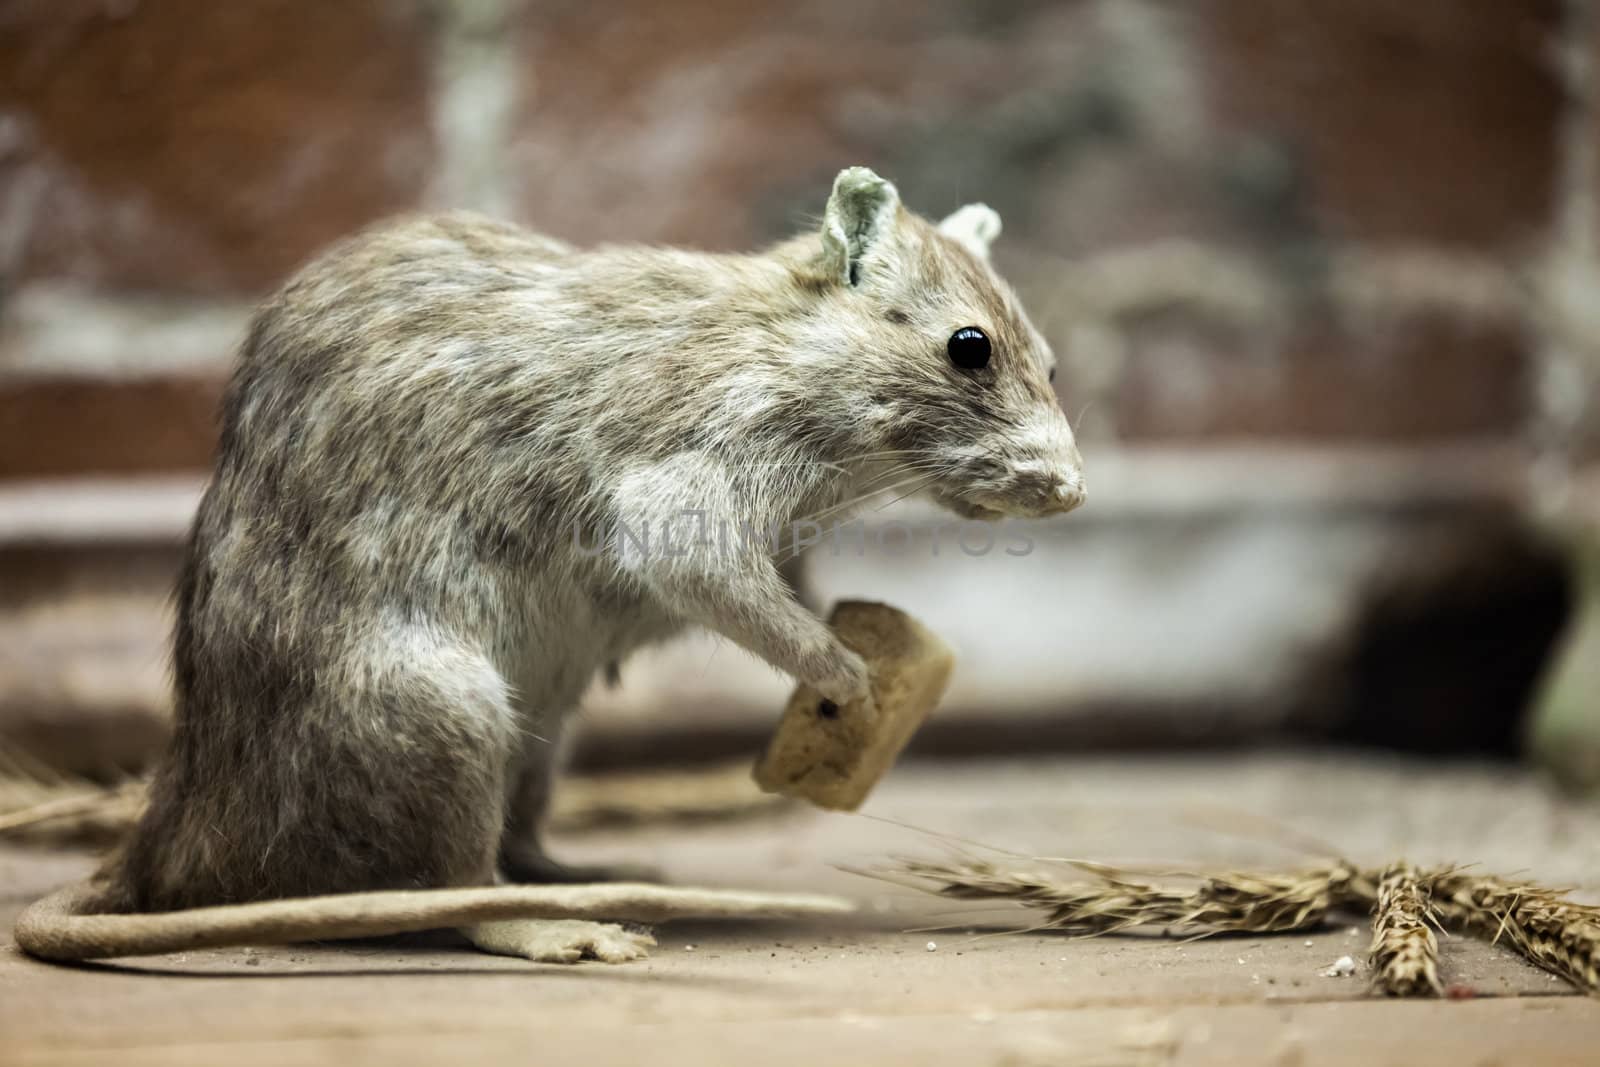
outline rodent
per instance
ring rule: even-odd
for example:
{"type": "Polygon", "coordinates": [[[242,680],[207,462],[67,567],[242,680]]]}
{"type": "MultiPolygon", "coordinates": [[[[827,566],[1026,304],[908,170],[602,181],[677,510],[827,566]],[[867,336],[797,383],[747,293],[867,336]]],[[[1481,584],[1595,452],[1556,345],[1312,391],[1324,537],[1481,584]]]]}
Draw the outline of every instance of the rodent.
{"type": "Polygon", "coordinates": [[[838,174],[819,231],[747,256],[625,246],[581,250],[486,218],[452,214],[384,225],[335,246],[303,269],[255,314],[225,398],[217,464],[193,526],[178,590],[174,654],[176,731],[143,820],[93,883],[36,903],[17,924],[20,947],[46,959],[92,958],[214,945],[362,936],[461,925],[484,948],[545,959],[636,956],[643,944],[617,927],[566,923],[539,937],[491,921],[515,917],[657,919],[676,914],[759,914],[833,907],[830,901],[641,886],[487,887],[590,879],[547,858],[538,837],[564,724],[596,672],[692,624],[715,631],[841,704],[866,693],[866,666],[796,599],[769,544],[651,553],[589,550],[582,535],[692,512],[750,518],[758,527],[844,513],[875,490],[923,493],[964,517],[1036,516],[1065,511],[1083,501],[1082,459],[1051,385],[1055,357],[987,258],[999,216],[973,204],[935,225],[905,209],[893,184],[862,167],[838,174]]]}

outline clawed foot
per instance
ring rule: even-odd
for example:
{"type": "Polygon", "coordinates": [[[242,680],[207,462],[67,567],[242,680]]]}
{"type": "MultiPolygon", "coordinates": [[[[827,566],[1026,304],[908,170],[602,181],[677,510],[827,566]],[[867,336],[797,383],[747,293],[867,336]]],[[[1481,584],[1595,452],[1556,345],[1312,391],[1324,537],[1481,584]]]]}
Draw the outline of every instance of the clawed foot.
{"type": "Polygon", "coordinates": [[[826,699],[840,705],[850,704],[867,698],[870,694],[870,672],[864,660],[858,654],[837,643],[819,653],[805,673],[800,674],[800,679],[808,682],[826,699]]]}
{"type": "Polygon", "coordinates": [[[572,964],[587,960],[620,963],[646,958],[650,949],[657,943],[648,931],[630,929],[621,925],[583,920],[505,920],[477,924],[462,931],[478,948],[489,953],[526,959],[534,962],[572,964]]]}

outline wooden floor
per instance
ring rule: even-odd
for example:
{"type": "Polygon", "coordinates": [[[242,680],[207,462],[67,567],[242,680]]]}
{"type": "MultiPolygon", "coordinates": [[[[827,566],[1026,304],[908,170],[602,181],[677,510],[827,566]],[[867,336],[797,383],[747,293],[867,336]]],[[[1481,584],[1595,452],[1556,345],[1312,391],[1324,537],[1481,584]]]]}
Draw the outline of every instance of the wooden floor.
{"type": "MultiPolygon", "coordinates": [[[[865,810],[874,818],[794,812],[728,824],[615,831],[561,843],[564,857],[657,863],[673,882],[834,890],[860,900],[860,914],[831,923],[662,927],[653,959],[628,965],[537,966],[478,955],[443,941],[204,952],[79,969],[40,965],[0,941],[0,1064],[536,1063],[541,1064],[1069,1064],[1600,1064],[1600,1005],[1494,947],[1454,938],[1443,943],[1443,977],[1464,999],[1399,1002],[1369,996],[1364,965],[1350,978],[1322,976],[1341,955],[1363,960],[1368,931],[1356,920],[1307,935],[1182,941],[1149,936],[1083,940],[1041,933],[995,934],[1019,915],[923,897],[839,870],[897,854],[941,854],[947,845],[896,823],[909,823],[1028,852],[1118,861],[1283,869],[1305,862],[1272,828],[1248,818],[1265,814],[1360,861],[1455,861],[1600,890],[1600,808],[1564,800],[1512,769],[1269,753],[1245,755],[908,765],[896,771],[865,810]]],[[[6,925],[26,900],[88,870],[89,857],[9,849],[0,852],[0,921],[6,925]]]]}

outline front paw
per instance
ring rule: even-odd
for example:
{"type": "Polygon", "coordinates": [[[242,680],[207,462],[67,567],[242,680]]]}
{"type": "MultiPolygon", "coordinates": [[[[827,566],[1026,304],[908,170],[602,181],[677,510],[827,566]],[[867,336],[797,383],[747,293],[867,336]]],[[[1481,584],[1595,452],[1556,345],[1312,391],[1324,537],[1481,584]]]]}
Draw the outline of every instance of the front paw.
{"type": "Polygon", "coordinates": [[[862,657],[841,645],[837,645],[820,658],[815,671],[802,678],[824,698],[836,704],[844,705],[858,702],[870,697],[870,670],[862,657]]]}

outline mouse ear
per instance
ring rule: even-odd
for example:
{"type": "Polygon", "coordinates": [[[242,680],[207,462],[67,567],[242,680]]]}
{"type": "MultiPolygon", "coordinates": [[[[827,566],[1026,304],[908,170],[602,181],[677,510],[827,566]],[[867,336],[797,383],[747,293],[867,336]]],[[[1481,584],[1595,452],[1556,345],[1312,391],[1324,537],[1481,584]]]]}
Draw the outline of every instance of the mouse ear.
{"type": "Polygon", "coordinates": [[[991,243],[1001,234],[1002,224],[999,215],[986,205],[974,203],[962,207],[944,219],[938,227],[941,234],[954,240],[982,259],[988,259],[991,243]]]}
{"type": "Polygon", "coordinates": [[[824,268],[835,281],[853,286],[860,283],[862,260],[879,241],[892,233],[900,203],[899,195],[894,185],[866,167],[853,167],[840,171],[825,209],[822,235],[824,268]]]}

